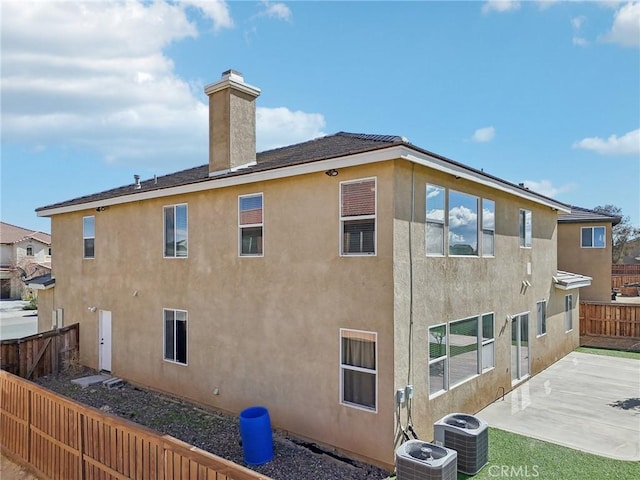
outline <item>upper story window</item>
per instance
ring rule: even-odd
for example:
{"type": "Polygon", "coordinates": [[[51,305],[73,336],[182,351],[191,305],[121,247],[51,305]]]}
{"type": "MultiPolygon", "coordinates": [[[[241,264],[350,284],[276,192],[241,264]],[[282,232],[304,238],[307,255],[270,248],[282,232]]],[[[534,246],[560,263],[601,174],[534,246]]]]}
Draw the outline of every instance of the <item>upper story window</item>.
{"type": "Polygon", "coordinates": [[[581,227],[581,248],[606,248],[606,230],[604,226],[597,226],[595,227],[581,227]]]}
{"type": "Polygon", "coordinates": [[[33,247],[30,245],[26,247],[26,255],[29,256],[33,256],[33,247]]]}
{"type": "Polygon", "coordinates": [[[520,246],[523,247],[530,248],[532,245],[532,212],[524,209],[520,209],[519,214],[519,232],[520,246]]]}
{"type": "Polygon", "coordinates": [[[168,257],[172,258],[179,257],[187,257],[188,251],[188,211],[187,204],[164,206],[164,257],[168,257]]]}
{"type": "Polygon", "coordinates": [[[263,256],[263,193],[250,195],[239,196],[239,254],[242,256],[263,256]]]}
{"type": "Polygon", "coordinates": [[[50,256],[51,256],[52,252],[52,248],[50,247],[49,246],[47,255],[50,256]]]}
{"type": "Polygon", "coordinates": [[[426,224],[425,237],[426,251],[427,255],[444,255],[445,223],[445,189],[439,186],[427,184],[426,189],[426,224]]]}
{"type": "Polygon", "coordinates": [[[495,256],[495,202],[487,199],[482,199],[482,256],[495,256]]]}
{"type": "Polygon", "coordinates": [[[449,255],[467,255],[478,256],[478,197],[451,190],[449,192],[449,207],[448,211],[449,231],[448,237],[449,241],[449,255]]]}
{"type": "Polygon", "coordinates": [[[341,339],[341,403],[360,407],[369,410],[376,411],[377,399],[377,336],[375,332],[341,329],[340,333],[341,339]]]}
{"type": "Polygon", "coordinates": [[[95,216],[84,216],[83,219],[83,258],[95,258],[95,216]]]}
{"type": "Polygon", "coordinates": [[[376,251],[376,178],[371,178],[340,183],[340,190],[341,252],[342,255],[374,255],[376,251]]]}

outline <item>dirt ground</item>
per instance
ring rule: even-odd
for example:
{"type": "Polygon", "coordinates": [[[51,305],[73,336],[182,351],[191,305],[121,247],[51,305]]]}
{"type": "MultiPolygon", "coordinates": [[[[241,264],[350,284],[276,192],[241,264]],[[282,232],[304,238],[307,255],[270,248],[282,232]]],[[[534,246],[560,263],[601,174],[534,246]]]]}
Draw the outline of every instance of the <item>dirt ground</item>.
{"type": "Polygon", "coordinates": [[[13,462],[3,454],[0,453],[0,478],[3,480],[38,480],[38,478],[32,474],[25,468],[13,462]]]}

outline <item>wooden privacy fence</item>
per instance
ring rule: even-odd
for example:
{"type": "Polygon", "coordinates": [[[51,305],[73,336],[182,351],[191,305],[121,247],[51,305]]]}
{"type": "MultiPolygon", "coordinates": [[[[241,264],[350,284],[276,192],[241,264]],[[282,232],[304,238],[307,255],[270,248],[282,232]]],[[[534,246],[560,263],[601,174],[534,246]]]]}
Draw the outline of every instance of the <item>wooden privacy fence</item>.
{"type": "Polygon", "coordinates": [[[265,476],[185,443],[128,421],[80,404],[6,372],[0,372],[0,418],[2,426],[0,433],[0,443],[4,452],[17,461],[30,466],[46,477],[55,480],[129,479],[162,480],[271,480],[265,476]]]}
{"type": "Polygon", "coordinates": [[[0,369],[4,370],[24,378],[36,378],[53,373],[57,373],[59,369],[77,360],[79,349],[79,323],[62,328],[17,339],[0,341],[0,369]]]}
{"type": "Polygon", "coordinates": [[[633,265],[617,264],[612,264],[612,275],[633,275],[640,276],[640,264],[633,265]]]}
{"type": "Polygon", "coordinates": [[[636,338],[640,339],[640,304],[626,304],[599,302],[580,302],[580,335],[589,335],[619,337],[636,338]]]}
{"type": "Polygon", "coordinates": [[[612,275],[611,279],[612,285],[611,283],[612,289],[617,289],[625,285],[636,283],[640,283],[640,274],[636,275],[612,275]]]}

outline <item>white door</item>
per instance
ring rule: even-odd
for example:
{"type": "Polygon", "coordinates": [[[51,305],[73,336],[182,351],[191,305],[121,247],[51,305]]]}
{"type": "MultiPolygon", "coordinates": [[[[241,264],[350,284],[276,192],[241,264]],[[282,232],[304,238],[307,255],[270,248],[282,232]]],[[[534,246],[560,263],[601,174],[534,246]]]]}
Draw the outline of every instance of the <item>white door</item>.
{"type": "Polygon", "coordinates": [[[109,311],[99,310],[99,370],[111,372],[111,312],[109,311]]]}

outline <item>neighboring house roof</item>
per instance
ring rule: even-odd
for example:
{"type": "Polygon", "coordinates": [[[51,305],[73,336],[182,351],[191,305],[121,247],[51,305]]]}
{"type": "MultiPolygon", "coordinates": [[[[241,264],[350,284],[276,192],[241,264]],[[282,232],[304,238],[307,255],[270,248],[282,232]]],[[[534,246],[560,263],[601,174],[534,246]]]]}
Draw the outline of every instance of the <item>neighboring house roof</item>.
{"type": "Polygon", "coordinates": [[[5,244],[14,244],[27,239],[33,239],[45,244],[51,245],[51,236],[48,234],[43,232],[30,230],[3,222],[0,222],[0,243],[5,244]]]}
{"type": "Polygon", "coordinates": [[[614,226],[621,222],[621,217],[579,207],[571,206],[571,212],[558,215],[558,223],[611,223],[614,226]]]}
{"type": "Polygon", "coordinates": [[[420,148],[408,142],[407,138],[391,135],[377,135],[341,132],[294,145],[257,153],[256,162],[233,170],[210,174],[208,164],[140,182],[139,186],[131,184],[35,209],[39,216],[45,216],[88,208],[97,208],[149,198],[154,198],[193,191],[198,191],[274,178],[280,178],[334,168],[341,168],[399,158],[450,173],[458,178],[463,178],[500,189],[561,211],[569,212],[569,206],[509,182],[420,148]]]}
{"type": "Polygon", "coordinates": [[[556,275],[553,277],[553,281],[556,287],[563,290],[568,290],[582,287],[586,287],[591,285],[592,277],[585,276],[580,274],[563,271],[558,270],[556,275]]]}
{"type": "Polygon", "coordinates": [[[51,274],[46,274],[32,279],[28,281],[28,287],[37,290],[44,290],[55,287],[55,278],[53,278],[51,274]]]}

